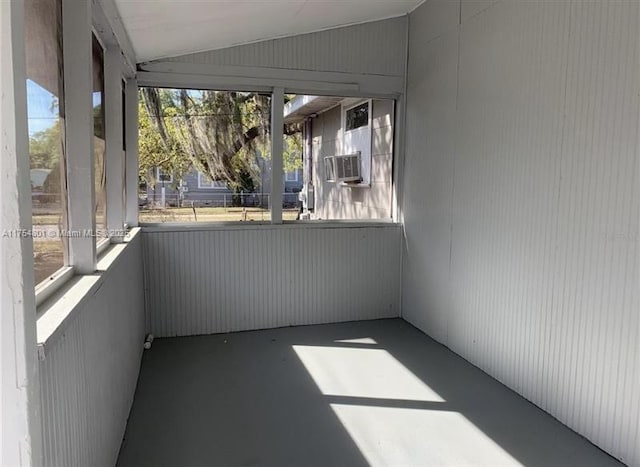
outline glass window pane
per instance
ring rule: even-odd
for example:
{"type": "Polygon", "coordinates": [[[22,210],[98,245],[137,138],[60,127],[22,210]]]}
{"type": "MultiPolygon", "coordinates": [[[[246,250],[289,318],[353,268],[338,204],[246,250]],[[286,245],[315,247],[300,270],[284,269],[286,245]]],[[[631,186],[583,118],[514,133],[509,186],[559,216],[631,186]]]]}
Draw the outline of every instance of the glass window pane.
{"type": "Polygon", "coordinates": [[[27,100],[30,168],[32,195],[32,214],[35,278],[37,285],[67,263],[67,241],[63,233],[67,230],[66,213],[66,179],[65,156],[63,149],[64,127],[64,101],[63,96],[61,2],[53,0],[26,0],[25,5],[25,47],[27,66],[27,100]]]}
{"type": "Polygon", "coordinates": [[[392,215],[393,183],[394,101],[389,99],[367,99],[351,97],[298,95],[289,97],[284,109],[285,135],[284,159],[285,183],[285,193],[283,205],[283,219],[324,220],[390,219],[392,215]],[[294,169],[298,169],[298,181],[294,182],[294,169]],[[298,198],[300,204],[295,205],[294,190],[298,198]]]}
{"type": "Polygon", "coordinates": [[[346,111],[346,125],[345,130],[347,131],[355,129],[364,126],[368,125],[369,119],[369,103],[364,103],[346,111]]]}
{"type": "Polygon", "coordinates": [[[141,190],[139,196],[139,222],[182,222],[270,221],[269,203],[271,158],[270,153],[270,96],[257,93],[176,89],[141,88],[139,106],[139,170],[141,190]]]}
{"type": "Polygon", "coordinates": [[[105,151],[106,147],[105,140],[104,93],[104,58],[103,49],[94,35],[93,40],[93,111],[94,133],[94,153],[95,175],[95,207],[97,242],[106,236],[106,180],[105,151]]]}

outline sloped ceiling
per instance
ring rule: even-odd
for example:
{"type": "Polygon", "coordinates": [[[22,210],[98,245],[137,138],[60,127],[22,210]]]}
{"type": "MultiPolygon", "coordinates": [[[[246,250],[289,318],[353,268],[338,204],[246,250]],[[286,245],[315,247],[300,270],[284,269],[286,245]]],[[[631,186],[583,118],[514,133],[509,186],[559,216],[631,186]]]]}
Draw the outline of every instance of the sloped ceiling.
{"type": "Polygon", "coordinates": [[[357,23],[377,20],[406,14],[420,4],[423,0],[152,0],[116,0],[117,8],[122,22],[131,40],[138,62],[202,51],[216,49],[263,40],[310,32],[357,23]]]}

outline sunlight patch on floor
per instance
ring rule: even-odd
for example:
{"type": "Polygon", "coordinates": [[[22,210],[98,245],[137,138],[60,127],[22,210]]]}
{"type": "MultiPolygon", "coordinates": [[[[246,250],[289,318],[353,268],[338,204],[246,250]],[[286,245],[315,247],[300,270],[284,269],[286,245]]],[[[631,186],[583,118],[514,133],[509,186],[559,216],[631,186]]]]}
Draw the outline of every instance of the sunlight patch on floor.
{"type": "Polygon", "coordinates": [[[522,466],[517,461],[461,414],[456,412],[397,408],[369,407],[351,405],[331,404],[332,408],[371,467],[410,466],[424,465],[445,466],[522,466]]]}
{"type": "MultiPolygon", "coordinates": [[[[521,466],[516,460],[401,363],[384,349],[293,345],[294,350],[313,379],[323,396],[329,396],[326,400],[371,467],[431,465],[446,466],[521,466]],[[416,402],[423,402],[423,406],[416,407],[416,402]]],[[[349,339],[342,343],[361,343],[362,339],[349,339]]]]}
{"type": "Polygon", "coordinates": [[[444,402],[444,400],[389,353],[382,349],[369,349],[342,347],[308,346],[294,345],[293,348],[320,390],[325,395],[346,396],[366,398],[373,398],[436,402],[444,402]]]}
{"type": "Polygon", "coordinates": [[[343,343],[364,344],[370,344],[375,345],[378,343],[372,338],[369,337],[365,338],[360,338],[348,339],[336,340],[333,342],[338,343],[343,343]]]}

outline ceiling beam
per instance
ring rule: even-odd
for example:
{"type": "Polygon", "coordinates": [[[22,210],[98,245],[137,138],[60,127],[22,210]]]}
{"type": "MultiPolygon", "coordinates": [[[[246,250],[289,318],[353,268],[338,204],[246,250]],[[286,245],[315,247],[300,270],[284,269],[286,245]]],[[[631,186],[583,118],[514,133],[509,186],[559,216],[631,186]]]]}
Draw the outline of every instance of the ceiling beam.
{"type": "Polygon", "coordinates": [[[114,0],[92,0],[93,6],[93,18],[94,26],[97,30],[106,46],[119,46],[123,56],[125,77],[129,78],[135,76],[136,66],[136,55],[128,34],[123,24],[118,10],[114,0]]]}
{"type": "Polygon", "coordinates": [[[291,92],[327,95],[338,95],[376,97],[396,97],[403,92],[404,79],[398,76],[318,71],[262,67],[199,64],[168,61],[155,61],[138,64],[138,74],[142,85],[154,80],[165,80],[183,85],[191,80],[195,83],[189,86],[194,88],[196,83],[205,83],[208,89],[239,89],[243,86],[267,88],[284,87],[287,92],[291,92]]]}

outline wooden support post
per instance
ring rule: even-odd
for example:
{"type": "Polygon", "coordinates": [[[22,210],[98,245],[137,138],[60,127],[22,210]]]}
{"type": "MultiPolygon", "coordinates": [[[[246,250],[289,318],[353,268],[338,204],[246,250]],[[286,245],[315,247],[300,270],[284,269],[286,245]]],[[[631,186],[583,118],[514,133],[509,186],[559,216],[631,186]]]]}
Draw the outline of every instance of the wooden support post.
{"type": "Polygon", "coordinates": [[[123,241],[123,235],[119,233],[123,230],[125,219],[124,192],[125,180],[123,140],[124,140],[123,130],[122,67],[122,56],[118,47],[110,46],[105,52],[105,125],[106,159],[107,228],[112,242],[119,242],[123,241]]]}
{"type": "Polygon", "coordinates": [[[28,145],[24,16],[24,4],[22,0],[0,1],[0,144],[1,152],[0,163],[2,178],[0,185],[0,278],[0,365],[2,369],[0,413],[0,465],[28,467],[42,464],[41,433],[41,422],[38,418],[40,397],[36,348],[36,311],[34,285],[33,248],[31,236],[21,234],[31,229],[31,186],[28,145]]]}
{"type": "Polygon", "coordinates": [[[68,226],[70,231],[83,233],[69,239],[69,262],[78,274],[90,274],[96,270],[96,238],[86,234],[95,231],[95,186],[93,109],[92,32],[92,16],[91,9],[92,1],[63,0],[63,44],[65,95],[66,152],[68,177],[68,226]]]}
{"type": "Polygon", "coordinates": [[[272,131],[271,140],[271,200],[270,206],[271,210],[271,222],[274,224],[282,224],[283,186],[283,147],[284,125],[284,88],[273,88],[271,107],[271,127],[272,131]]]}

